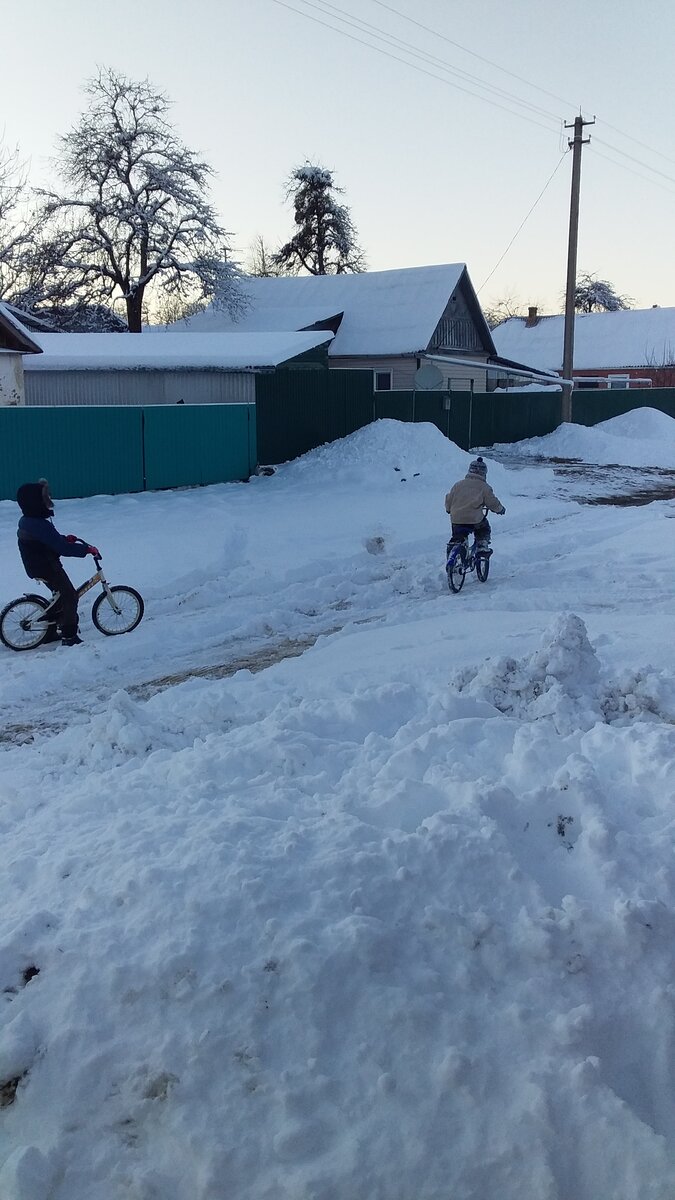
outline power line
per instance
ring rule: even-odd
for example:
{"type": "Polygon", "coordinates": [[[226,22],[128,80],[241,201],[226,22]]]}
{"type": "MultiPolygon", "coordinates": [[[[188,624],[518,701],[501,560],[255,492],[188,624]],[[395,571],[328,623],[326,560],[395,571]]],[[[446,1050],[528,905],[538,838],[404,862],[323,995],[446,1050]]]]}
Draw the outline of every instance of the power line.
{"type": "Polygon", "coordinates": [[[546,90],[495,62],[473,51],[443,34],[437,29],[427,26],[381,0],[371,0],[376,4],[430,34],[434,37],[442,40],[477,59],[485,64],[550,97],[557,100],[567,108],[576,106],[568,100],[546,90]]]}
{"type": "MultiPolygon", "coordinates": [[[[540,128],[544,129],[548,133],[552,132],[552,128],[524,114],[518,112],[467,88],[397,55],[357,36],[324,21],[319,18],[295,8],[284,0],[271,0],[275,4],[316,23],[356,42],[380,54],[458,90],[487,103],[540,128]]],[[[309,4],[309,0],[300,0],[301,3],[309,4]]]]}
{"type": "Polygon", "coordinates": [[[562,155],[538,196],[534,202],[492,270],[477,290],[477,294],[479,294],[495,273],[508,252],[546,191],[553,179],[563,161],[569,152],[567,149],[562,155]]]}
{"type": "MultiPolygon", "coordinates": [[[[675,159],[667,155],[656,149],[645,144],[642,139],[635,138],[631,135],[621,131],[620,129],[603,119],[602,123],[608,128],[612,130],[628,140],[634,142],[639,145],[644,149],[670,163],[675,164],[675,159]]],[[[619,151],[621,154],[626,152],[619,151]]]]}
{"type": "Polygon", "coordinates": [[[595,148],[595,143],[593,143],[594,149],[593,157],[601,158],[615,166],[632,174],[643,181],[658,187],[670,194],[675,196],[675,190],[659,182],[658,180],[652,179],[622,162],[612,158],[608,155],[603,153],[595,148]]]}
{"type": "MultiPolygon", "coordinates": [[[[551,128],[535,117],[554,122],[562,131],[562,122],[549,111],[448,63],[424,50],[410,46],[404,40],[353,14],[346,15],[338,6],[326,0],[295,0],[321,16],[296,8],[284,0],[272,0],[279,6],[414,70],[549,132],[551,128]],[[340,22],[364,34],[368,41],[320,17],[340,22]],[[414,57],[434,69],[427,69],[410,59],[414,57]],[[404,58],[392,51],[391,46],[409,56],[404,58]],[[514,105],[527,109],[528,114],[508,106],[514,105]],[[458,82],[446,75],[462,78],[464,85],[458,82]],[[494,96],[506,102],[501,104],[494,96]],[[447,74],[438,75],[439,70],[447,74]]],[[[381,0],[371,0],[378,6],[508,76],[543,94],[567,104],[562,98],[455,41],[438,30],[420,22],[381,0]]],[[[639,159],[618,147],[605,142],[594,137],[594,152],[599,156],[629,171],[631,169],[595,150],[598,143],[615,154],[623,157],[675,186],[675,178],[639,159]]],[[[607,122],[603,122],[622,137],[642,145],[645,150],[670,162],[675,161],[607,122]]],[[[637,172],[631,171],[647,182],[663,185],[637,172]]]]}
{"type": "Polygon", "coordinates": [[[632,162],[662,177],[662,178],[675,185],[675,178],[674,178],[627,153],[597,137],[594,140],[608,150],[622,155],[632,162]]]}
{"type": "MultiPolygon", "coordinates": [[[[462,77],[475,85],[529,109],[536,114],[558,122],[558,115],[540,107],[505,90],[487,82],[461,68],[452,65],[427,51],[411,47],[409,42],[376,26],[360,17],[345,14],[342,9],[326,0],[317,0],[321,11],[328,9],[333,11],[328,15],[371,36],[381,37],[401,48],[407,53],[439,67],[443,70],[462,77]]],[[[310,7],[317,8],[317,3],[312,0],[299,0],[310,7]]]]}
{"type": "MultiPolygon", "coordinates": [[[[564,103],[566,107],[577,107],[570,102],[495,62],[481,55],[447,36],[437,29],[424,24],[395,8],[383,0],[371,0],[371,2],[437,38],[444,41],[489,66],[545,95],[564,103]]],[[[654,148],[645,144],[643,140],[626,133],[616,126],[604,120],[603,124],[620,136],[641,146],[649,152],[675,165],[675,159],[654,148]]],[[[630,157],[626,152],[614,147],[616,152],[630,157]]],[[[651,170],[655,168],[646,167],[651,170]]]]}

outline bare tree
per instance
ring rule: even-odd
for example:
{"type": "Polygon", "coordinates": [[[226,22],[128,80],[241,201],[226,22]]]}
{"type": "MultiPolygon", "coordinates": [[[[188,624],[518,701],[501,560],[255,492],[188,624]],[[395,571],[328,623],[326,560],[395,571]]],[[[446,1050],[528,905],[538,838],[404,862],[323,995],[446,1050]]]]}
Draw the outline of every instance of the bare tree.
{"type": "Polygon", "coordinates": [[[506,320],[512,317],[523,315],[524,305],[515,297],[509,295],[483,308],[483,314],[490,329],[493,329],[506,320]]]}
{"type": "Polygon", "coordinates": [[[274,257],[275,263],[287,271],[295,272],[302,269],[314,275],[365,271],[365,259],[357,241],[357,234],[348,208],[338,203],[336,195],[343,191],[334,184],[332,172],[308,162],[293,171],[287,183],[286,197],[293,202],[296,231],[293,237],[283,245],[274,257]]]}
{"type": "Polygon", "coordinates": [[[27,196],[27,166],[21,159],[19,150],[0,144],[0,299],[11,299],[18,287],[22,271],[23,256],[31,237],[30,220],[25,207],[27,196]]]}
{"type": "Polygon", "coordinates": [[[69,294],[89,303],[103,303],[120,296],[124,300],[129,331],[139,332],[142,327],[144,304],[160,291],[178,299],[205,300],[236,313],[242,305],[237,269],[228,259],[228,236],[205,197],[213,173],[210,167],[179,141],[167,120],[170,101],[147,82],[137,82],[106,68],[84,87],[89,102],[77,125],[61,139],[61,151],[57,164],[67,189],[64,193],[41,192],[40,217],[44,233],[35,258],[43,263],[44,300],[69,294]]]}
{"type": "Polygon", "coordinates": [[[594,273],[584,273],[578,276],[574,298],[574,307],[577,312],[588,313],[595,311],[614,311],[630,309],[634,302],[631,297],[620,295],[608,281],[598,279],[594,273]]]}
{"type": "Polygon", "coordinates": [[[663,347],[661,356],[659,360],[653,350],[647,356],[645,365],[652,380],[652,386],[659,388],[671,388],[675,386],[675,346],[669,343],[663,347]]]}
{"type": "Polygon", "coordinates": [[[275,277],[297,273],[297,268],[286,267],[278,262],[275,253],[267,246],[262,235],[257,235],[249,250],[249,257],[246,263],[247,274],[254,277],[275,277]]]}
{"type": "Polygon", "coordinates": [[[153,324],[170,325],[182,320],[186,320],[207,308],[206,300],[194,300],[183,299],[174,295],[161,295],[154,306],[152,315],[153,319],[153,324]]]}

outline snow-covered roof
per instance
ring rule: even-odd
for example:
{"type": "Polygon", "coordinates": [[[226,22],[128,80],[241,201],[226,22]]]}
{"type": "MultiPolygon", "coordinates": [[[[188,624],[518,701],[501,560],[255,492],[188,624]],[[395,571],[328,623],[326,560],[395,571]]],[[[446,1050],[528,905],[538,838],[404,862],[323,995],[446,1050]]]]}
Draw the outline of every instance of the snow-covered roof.
{"type": "MultiPolygon", "coordinates": [[[[675,361],[675,308],[652,308],[644,310],[624,310],[577,315],[575,319],[574,352],[574,369],[581,370],[658,367],[675,361]]],[[[492,336],[499,355],[524,362],[540,369],[562,370],[564,325],[564,315],[540,317],[535,325],[527,327],[527,318],[511,317],[493,330],[492,336]]]]}
{"type": "Polygon", "coordinates": [[[299,333],[197,333],[177,332],[174,328],[152,334],[72,333],[35,334],[34,338],[41,346],[43,353],[24,362],[24,370],[167,369],[217,369],[247,371],[274,367],[329,341],[333,335],[326,331],[299,333]]]}
{"type": "Polygon", "coordinates": [[[15,314],[14,307],[0,301],[0,327],[6,334],[10,343],[9,349],[22,353],[39,355],[41,351],[40,347],[15,314]]]}
{"type": "Polygon", "coordinates": [[[426,349],[451,296],[466,271],[464,263],[351,274],[245,279],[243,287],[250,306],[238,320],[212,307],[180,323],[180,327],[197,332],[228,330],[236,331],[285,330],[298,329],[344,313],[329,353],[330,357],[415,354],[426,349]]]}

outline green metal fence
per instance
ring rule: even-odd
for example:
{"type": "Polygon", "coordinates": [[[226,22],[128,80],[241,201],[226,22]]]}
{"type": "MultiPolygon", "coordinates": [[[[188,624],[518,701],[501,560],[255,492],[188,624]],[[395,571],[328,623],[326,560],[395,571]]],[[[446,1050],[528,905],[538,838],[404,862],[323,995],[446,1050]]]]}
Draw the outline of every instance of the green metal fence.
{"type": "Polygon", "coordinates": [[[675,388],[641,389],[574,390],[572,398],[573,404],[573,421],[580,424],[593,425],[611,418],[642,407],[653,408],[675,418],[675,388]]]}
{"type": "MultiPolygon", "coordinates": [[[[372,392],[372,372],[339,370],[312,372],[288,371],[256,377],[256,415],[259,457],[263,463],[277,463],[290,460],[325,442],[333,441],[376,419],[387,418],[409,422],[429,422],[435,424],[443,434],[463,449],[518,441],[552,432],[560,423],[562,392],[556,391],[499,393],[415,391],[372,392]]],[[[590,425],[638,407],[651,406],[675,417],[675,389],[654,389],[647,391],[575,391],[573,397],[573,421],[590,425]]]]}
{"type": "Polygon", "coordinates": [[[518,394],[496,393],[397,391],[375,394],[375,417],[380,418],[386,417],[406,421],[426,421],[434,424],[451,440],[463,449],[503,442],[510,442],[551,432],[559,423],[561,393],[522,393],[518,394]]]}
{"type": "MultiPolygon", "coordinates": [[[[286,370],[256,377],[256,404],[234,404],[0,408],[0,499],[12,499],[20,483],[43,476],[49,479],[55,495],[60,498],[129,492],[247,479],[259,463],[277,463],[291,460],[317,446],[345,436],[379,418],[431,422],[463,449],[509,442],[549,433],[560,424],[561,393],[373,392],[371,370],[286,370]]],[[[653,407],[675,418],[675,388],[644,391],[574,391],[573,421],[589,426],[639,407],[653,407]]]]}
{"type": "Polygon", "coordinates": [[[19,484],[42,477],[48,478],[54,495],[62,498],[121,493],[247,479],[257,466],[255,408],[249,404],[206,405],[128,407],[104,406],[0,408],[0,499],[14,499],[19,484]]]}
{"type": "Polygon", "coordinates": [[[291,460],[322,444],[341,438],[372,421],[374,414],[373,379],[371,370],[339,370],[321,371],[287,370],[256,376],[256,419],[258,456],[261,463],[274,464],[291,460]]]}
{"type": "Polygon", "coordinates": [[[24,482],[44,477],[49,479],[53,494],[61,498],[141,491],[144,487],[142,409],[122,408],[0,408],[0,499],[14,499],[17,488],[24,482]]]}
{"type": "Polygon", "coordinates": [[[202,405],[151,406],[143,409],[144,430],[145,488],[149,490],[247,479],[257,466],[255,418],[255,406],[234,404],[216,405],[202,405]]]}

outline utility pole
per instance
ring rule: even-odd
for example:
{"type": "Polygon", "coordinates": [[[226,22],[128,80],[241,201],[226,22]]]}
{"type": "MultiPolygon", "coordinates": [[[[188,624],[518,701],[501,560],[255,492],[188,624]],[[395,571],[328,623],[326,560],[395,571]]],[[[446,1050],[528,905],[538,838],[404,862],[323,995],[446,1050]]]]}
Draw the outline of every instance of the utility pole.
{"type": "MultiPolygon", "coordinates": [[[[583,144],[590,142],[590,138],[583,139],[583,127],[596,122],[585,121],[580,114],[574,121],[573,125],[566,123],[565,128],[574,128],[574,138],[567,142],[573,153],[570,214],[568,250],[563,359],[563,380],[572,380],[574,346],[574,332],[575,314],[574,299],[576,283],[580,182],[581,176],[581,153],[583,144]]],[[[561,417],[562,422],[572,422],[572,383],[563,383],[561,417]]]]}

